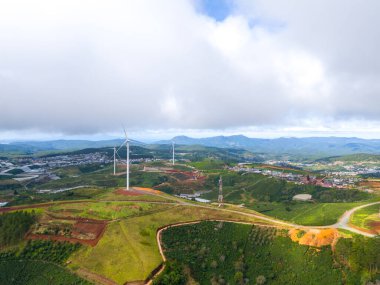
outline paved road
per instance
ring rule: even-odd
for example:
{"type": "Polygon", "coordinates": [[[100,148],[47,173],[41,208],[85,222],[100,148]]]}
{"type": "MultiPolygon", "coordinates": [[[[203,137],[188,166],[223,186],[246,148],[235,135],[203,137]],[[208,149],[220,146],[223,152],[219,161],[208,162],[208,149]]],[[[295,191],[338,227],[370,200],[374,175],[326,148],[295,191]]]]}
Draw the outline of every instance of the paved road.
{"type": "Polygon", "coordinates": [[[373,234],[360,230],[349,225],[349,221],[352,214],[356,211],[363,208],[377,204],[380,204],[380,201],[377,202],[375,202],[355,207],[347,211],[339,218],[338,222],[332,225],[320,226],[307,226],[299,225],[292,223],[275,219],[268,216],[263,216],[258,214],[252,213],[243,212],[235,210],[229,209],[218,208],[196,204],[186,202],[180,203],[184,205],[205,208],[212,208],[218,210],[230,212],[252,217],[273,223],[280,226],[300,228],[307,229],[312,229],[321,228],[319,229],[330,228],[345,229],[355,233],[363,235],[364,236],[373,237],[377,235],[373,234]]]}

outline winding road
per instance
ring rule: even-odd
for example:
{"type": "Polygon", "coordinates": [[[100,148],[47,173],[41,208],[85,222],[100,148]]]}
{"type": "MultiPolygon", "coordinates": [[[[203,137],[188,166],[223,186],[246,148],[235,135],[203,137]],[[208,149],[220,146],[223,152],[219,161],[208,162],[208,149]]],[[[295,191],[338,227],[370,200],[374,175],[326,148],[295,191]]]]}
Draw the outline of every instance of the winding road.
{"type": "Polygon", "coordinates": [[[353,232],[359,234],[369,237],[373,237],[377,235],[373,234],[357,229],[349,225],[350,218],[354,212],[360,209],[370,206],[378,204],[380,204],[380,201],[377,202],[375,202],[359,206],[358,206],[347,211],[339,218],[338,222],[331,226],[330,227],[340,228],[341,229],[345,229],[353,232]]]}

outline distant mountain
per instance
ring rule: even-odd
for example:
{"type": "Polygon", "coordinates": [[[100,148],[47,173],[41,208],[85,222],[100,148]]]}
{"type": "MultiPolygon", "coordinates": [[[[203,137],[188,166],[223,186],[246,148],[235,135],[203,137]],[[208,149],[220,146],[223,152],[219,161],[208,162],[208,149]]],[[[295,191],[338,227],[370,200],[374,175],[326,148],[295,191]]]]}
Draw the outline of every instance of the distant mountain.
{"type": "Polygon", "coordinates": [[[354,154],[339,156],[326,157],[326,158],[319,159],[316,161],[325,162],[334,162],[338,161],[349,162],[380,162],[380,155],[376,154],[372,154],[358,153],[359,154],[354,154]]]}
{"type": "MultiPolygon", "coordinates": [[[[13,154],[20,155],[33,154],[43,152],[65,151],[69,151],[78,150],[89,148],[98,148],[118,146],[122,144],[125,141],[122,139],[116,139],[112,140],[101,140],[97,141],[83,140],[63,140],[41,141],[30,141],[14,142],[6,144],[0,144],[0,154],[13,154]]],[[[142,143],[134,140],[131,142],[135,145],[142,145],[142,143]]]]}
{"type": "Polygon", "coordinates": [[[75,149],[94,148],[103,147],[116,146],[121,144],[125,140],[121,139],[115,139],[113,140],[102,140],[98,141],[82,140],[64,140],[42,141],[32,141],[16,142],[9,144],[15,146],[27,146],[36,148],[41,150],[60,150],[75,149]]]}
{"type": "Polygon", "coordinates": [[[190,145],[200,145],[217,147],[222,148],[242,148],[257,153],[282,154],[309,156],[336,156],[361,153],[380,154],[380,140],[369,140],[357,138],[327,137],[293,138],[261,139],[255,138],[251,138],[241,135],[233,136],[219,136],[204,138],[192,138],[185,136],[179,136],[175,137],[171,140],[156,142],[160,144],[168,144],[175,140],[175,144],[190,145]]]}
{"type": "MultiPolygon", "coordinates": [[[[369,140],[357,138],[325,137],[265,139],[251,138],[241,135],[235,135],[233,136],[219,136],[203,138],[193,138],[185,136],[179,136],[175,137],[171,140],[160,141],[153,145],[146,145],[140,142],[132,141],[132,144],[136,146],[144,146],[153,150],[161,147],[170,148],[169,144],[174,140],[178,148],[186,146],[193,146],[191,149],[196,150],[195,146],[212,147],[217,148],[219,150],[203,149],[202,152],[220,152],[220,149],[239,150],[243,150],[269,157],[275,158],[280,156],[285,159],[288,156],[294,159],[295,157],[316,159],[324,157],[329,157],[356,154],[380,154],[380,140],[369,140]]],[[[92,148],[100,148],[118,146],[123,143],[124,139],[116,139],[112,140],[102,140],[98,141],[80,140],[64,140],[15,142],[7,144],[0,144],[0,156],[5,156],[9,154],[21,155],[28,154],[45,153],[71,151],[92,148]]]]}

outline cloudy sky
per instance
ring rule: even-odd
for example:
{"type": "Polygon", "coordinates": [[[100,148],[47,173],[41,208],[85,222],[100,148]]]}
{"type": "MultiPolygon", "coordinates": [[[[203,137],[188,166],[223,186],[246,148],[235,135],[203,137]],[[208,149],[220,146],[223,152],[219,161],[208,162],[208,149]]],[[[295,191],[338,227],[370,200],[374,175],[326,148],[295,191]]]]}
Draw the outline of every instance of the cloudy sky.
{"type": "Polygon", "coordinates": [[[380,0],[336,0],[301,1],[291,0],[107,0],[64,0],[0,0],[0,140],[22,139],[85,138],[105,138],[121,135],[123,124],[134,137],[149,139],[166,138],[179,134],[198,136],[240,133],[255,137],[304,136],[324,136],[329,135],[380,138],[380,16],[380,0]]]}

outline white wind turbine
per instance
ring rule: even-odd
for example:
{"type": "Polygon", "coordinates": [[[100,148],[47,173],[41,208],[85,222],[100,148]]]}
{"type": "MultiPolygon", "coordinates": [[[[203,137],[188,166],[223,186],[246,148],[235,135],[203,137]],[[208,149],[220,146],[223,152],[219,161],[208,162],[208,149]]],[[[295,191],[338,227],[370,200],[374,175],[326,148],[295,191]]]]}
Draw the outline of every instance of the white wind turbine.
{"type": "Polygon", "coordinates": [[[129,179],[130,165],[130,161],[129,157],[130,153],[130,140],[129,140],[126,132],[124,128],[125,139],[126,138],[124,142],[122,143],[118,149],[114,148],[114,175],[116,171],[116,154],[118,154],[118,152],[125,144],[126,146],[127,152],[126,156],[127,160],[126,173],[126,190],[129,191],[129,179]]]}
{"type": "Polygon", "coordinates": [[[129,169],[130,165],[129,156],[130,152],[129,148],[130,140],[129,140],[126,132],[124,128],[124,132],[126,139],[125,143],[126,145],[127,153],[126,157],[127,155],[127,159],[126,176],[126,190],[129,191],[129,169]]]}
{"type": "Polygon", "coordinates": [[[114,152],[114,164],[113,175],[116,175],[116,147],[113,148],[114,152]]]}

